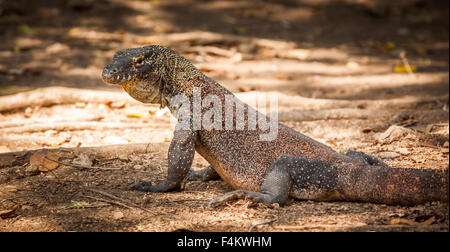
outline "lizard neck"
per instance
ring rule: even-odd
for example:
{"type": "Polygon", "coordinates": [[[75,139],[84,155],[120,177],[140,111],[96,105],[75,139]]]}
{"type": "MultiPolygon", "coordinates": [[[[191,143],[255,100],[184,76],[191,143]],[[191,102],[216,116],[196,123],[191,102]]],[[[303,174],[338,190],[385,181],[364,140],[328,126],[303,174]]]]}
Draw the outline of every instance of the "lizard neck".
{"type": "Polygon", "coordinates": [[[179,55],[170,53],[164,61],[162,70],[159,74],[161,99],[166,104],[161,104],[161,108],[167,106],[171,111],[171,113],[175,115],[179,108],[179,103],[172,104],[172,98],[181,96],[187,99],[192,105],[193,99],[193,91],[195,87],[202,88],[207,83],[211,81],[211,80],[186,59],[179,55]]]}
{"type": "Polygon", "coordinates": [[[140,77],[129,81],[121,85],[128,94],[135,99],[145,103],[160,104],[161,108],[168,107],[171,111],[171,113],[175,115],[179,108],[179,103],[171,104],[174,97],[185,97],[192,105],[194,87],[201,88],[213,82],[185,58],[166,48],[159,48],[160,51],[157,57],[147,64],[152,64],[151,72],[144,72],[138,75],[142,77],[140,77]]]}

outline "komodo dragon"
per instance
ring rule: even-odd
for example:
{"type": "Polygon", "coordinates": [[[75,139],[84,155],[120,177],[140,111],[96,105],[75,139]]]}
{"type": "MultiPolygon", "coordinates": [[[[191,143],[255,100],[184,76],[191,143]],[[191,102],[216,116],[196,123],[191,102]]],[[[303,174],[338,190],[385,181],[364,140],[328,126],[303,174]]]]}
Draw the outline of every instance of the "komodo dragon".
{"type": "MultiPolygon", "coordinates": [[[[189,127],[180,127],[181,121],[186,122],[186,116],[190,116],[194,106],[182,113],[180,103],[173,103],[173,97],[184,96],[192,104],[196,88],[203,99],[212,94],[221,100],[222,117],[226,108],[226,97],[234,94],[203,74],[186,59],[170,49],[161,46],[153,45],[140,48],[132,48],[117,52],[110,63],[103,69],[102,78],[104,82],[121,86],[133,98],[144,103],[159,104],[163,107],[168,107],[178,120],[168,152],[168,171],[166,179],[155,185],[145,182],[132,186],[134,190],[154,192],[164,192],[178,190],[189,172],[196,151],[211,164],[204,172],[202,178],[210,178],[217,174],[236,190],[215,198],[208,202],[210,206],[233,199],[246,198],[259,202],[284,204],[289,196],[299,199],[323,201],[337,200],[409,205],[423,203],[429,201],[448,201],[448,169],[441,170],[402,168],[394,168],[390,167],[377,158],[358,151],[349,151],[344,155],[278,122],[278,133],[276,138],[269,141],[260,141],[260,135],[268,131],[260,129],[249,129],[248,114],[257,113],[258,117],[266,117],[249,106],[245,108],[244,129],[209,129],[193,127],[193,120],[187,120],[189,127]]],[[[201,105],[201,115],[205,116],[212,107],[201,105]]],[[[233,126],[237,121],[236,112],[233,108],[233,126]]],[[[219,125],[224,126],[226,122],[222,120],[219,125]]]]}

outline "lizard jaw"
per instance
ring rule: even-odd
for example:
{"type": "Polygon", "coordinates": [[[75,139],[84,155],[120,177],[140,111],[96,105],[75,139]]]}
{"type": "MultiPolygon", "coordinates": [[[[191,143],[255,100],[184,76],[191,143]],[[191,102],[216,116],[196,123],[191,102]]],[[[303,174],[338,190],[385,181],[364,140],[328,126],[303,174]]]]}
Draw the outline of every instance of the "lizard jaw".
{"type": "Polygon", "coordinates": [[[118,75],[114,76],[102,74],[102,79],[105,83],[113,85],[123,85],[133,80],[133,77],[130,75],[126,76],[118,75]]]}

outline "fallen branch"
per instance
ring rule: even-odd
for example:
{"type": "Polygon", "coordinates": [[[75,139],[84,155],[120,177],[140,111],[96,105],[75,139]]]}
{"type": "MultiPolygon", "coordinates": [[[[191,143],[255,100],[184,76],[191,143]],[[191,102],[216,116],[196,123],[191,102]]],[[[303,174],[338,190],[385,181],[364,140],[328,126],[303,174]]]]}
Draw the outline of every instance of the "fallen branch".
{"type": "Polygon", "coordinates": [[[44,132],[49,130],[60,131],[70,131],[91,130],[100,131],[104,130],[117,129],[128,129],[151,128],[155,128],[158,126],[162,128],[166,128],[168,124],[142,123],[137,124],[127,123],[101,122],[84,122],[74,121],[72,122],[50,123],[41,123],[29,125],[26,125],[19,127],[4,128],[0,130],[1,132],[11,134],[23,133],[44,132]]]}
{"type": "MultiPolygon", "coordinates": [[[[58,148],[46,149],[49,151],[62,158],[70,158],[77,154],[83,153],[89,156],[92,154],[97,157],[102,158],[119,158],[126,157],[132,154],[140,154],[160,152],[166,153],[168,149],[169,143],[137,143],[135,144],[122,144],[92,147],[70,148],[58,148]]],[[[17,152],[0,153],[0,168],[16,166],[21,166],[27,164],[31,155],[38,151],[43,150],[41,149],[17,152]]]]}
{"type": "Polygon", "coordinates": [[[29,107],[42,106],[50,106],[60,104],[74,104],[78,102],[93,103],[101,103],[125,101],[132,104],[140,104],[122,92],[104,91],[91,90],[51,86],[53,87],[39,88],[31,91],[18,93],[17,94],[0,97],[0,112],[22,109],[29,107]]]}
{"type": "Polygon", "coordinates": [[[122,168],[114,168],[116,167],[109,168],[99,167],[91,166],[87,166],[76,164],[67,163],[56,160],[46,156],[45,158],[49,160],[57,163],[62,165],[69,166],[77,168],[86,169],[93,169],[110,170],[119,170],[122,168]]]}

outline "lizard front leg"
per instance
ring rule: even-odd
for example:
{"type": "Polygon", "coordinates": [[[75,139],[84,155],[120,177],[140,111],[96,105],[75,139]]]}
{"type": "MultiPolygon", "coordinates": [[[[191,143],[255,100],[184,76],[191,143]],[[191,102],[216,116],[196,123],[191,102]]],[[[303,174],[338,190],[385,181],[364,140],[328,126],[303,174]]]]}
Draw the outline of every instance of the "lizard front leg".
{"type": "Polygon", "coordinates": [[[132,189],[134,190],[154,192],[164,192],[178,190],[187,174],[192,164],[195,152],[194,145],[197,132],[192,130],[179,130],[175,129],[174,136],[169,147],[168,156],[168,173],[166,179],[158,184],[153,186],[150,182],[147,181],[133,186],[132,189]]]}

